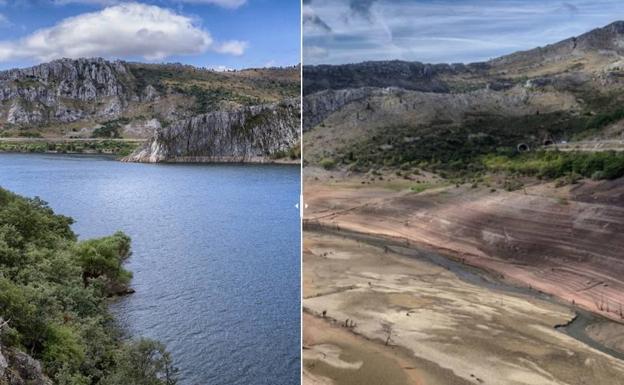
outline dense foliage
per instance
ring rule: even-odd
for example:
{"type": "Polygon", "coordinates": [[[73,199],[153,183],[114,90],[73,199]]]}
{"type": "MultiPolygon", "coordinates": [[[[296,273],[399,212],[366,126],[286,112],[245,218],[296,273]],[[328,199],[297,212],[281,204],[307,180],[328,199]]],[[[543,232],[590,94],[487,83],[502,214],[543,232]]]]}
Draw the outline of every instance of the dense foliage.
{"type": "Polygon", "coordinates": [[[297,160],[301,159],[301,147],[299,143],[291,147],[287,150],[281,151],[277,151],[271,155],[272,160],[273,159],[282,159],[287,158],[293,160],[297,160]]]}
{"type": "Polygon", "coordinates": [[[123,125],[130,123],[130,119],[126,118],[121,118],[113,120],[104,122],[101,126],[95,129],[92,134],[92,138],[121,138],[121,129],[123,125]]]}
{"type": "Polygon", "coordinates": [[[26,199],[0,188],[0,317],[8,321],[8,327],[4,327],[0,334],[2,345],[25,352],[42,361],[45,372],[59,385],[86,385],[91,384],[114,385],[175,385],[175,372],[169,355],[161,344],[147,340],[123,341],[107,309],[107,297],[116,293],[129,282],[132,275],[123,268],[122,263],[130,254],[130,238],[121,232],[107,237],[79,242],[70,227],[73,219],[56,214],[40,198],[26,199]]]}
{"type": "Polygon", "coordinates": [[[379,132],[344,151],[342,163],[353,164],[362,171],[377,165],[400,167],[407,164],[425,166],[429,169],[460,173],[475,172],[483,169],[479,160],[482,155],[499,153],[507,154],[512,153],[520,143],[526,143],[532,148],[542,145],[543,140],[547,138],[567,138],[587,129],[589,118],[584,116],[580,117],[562,113],[547,113],[519,116],[505,116],[482,113],[474,113],[466,116],[465,121],[461,124],[440,120],[427,125],[411,126],[395,126],[379,132]]]}
{"type": "Polygon", "coordinates": [[[612,179],[624,176],[624,155],[612,152],[577,152],[547,151],[543,144],[547,140],[553,141],[582,138],[598,133],[608,125],[624,118],[624,109],[610,106],[592,114],[572,115],[559,112],[519,116],[502,116],[479,113],[467,116],[462,124],[438,121],[426,126],[401,126],[388,129],[343,150],[343,156],[337,159],[323,159],[320,166],[332,168],[335,161],[345,164],[357,171],[366,171],[380,167],[408,169],[417,168],[425,169],[447,177],[463,179],[481,175],[489,171],[500,172],[511,175],[532,176],[546,179],[590,177],[596,179],[612,179]],[[530,152],[518,152],[517,146],[525,143],[530,152]]]}

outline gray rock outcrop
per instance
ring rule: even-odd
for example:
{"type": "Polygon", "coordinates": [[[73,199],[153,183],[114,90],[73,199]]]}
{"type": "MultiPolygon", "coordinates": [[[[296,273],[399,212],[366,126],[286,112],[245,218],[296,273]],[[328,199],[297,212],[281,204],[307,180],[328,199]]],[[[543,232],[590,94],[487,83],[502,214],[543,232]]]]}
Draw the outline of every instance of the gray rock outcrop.
{"type": "MultiPolygon", "coordinates": [[[[111,62],[99,58],[95,59],[61,59],[28,68],[15,69],[0,72],[0,106],[9,106],[4,118],[10,124],[34,124],[56,122],[67,123],[77,121],[88,115],[111,117],[117,117],[129,100],[135,97],[127,85],[131,80],[131,75],[123,62],[111,62]],[[104,103],[94,103],[103,99],[104,103]]],[[[0,113],[0,120],[4,113],[0,113]]]]}
{"type": "MultiPolygon", "coordinates": [[[[43,373],[40,362],[34,359],[27,354],[16,350],[12,348],[7,348],[0,343],[0,385],[52,385],[52,381],[43,373]]],[[[5,324],[1,316],[0,318],[0,331],[5,324]]]]}
{"type": "Polygon", "coordinates": [[[294,98],[280,103],[242,107],[231,110],[210,112],[174,122],[167,126],[157,128],[152,138],[142,147],[124,159],[124,161],[156,163],[154,162],[267,162],[277,155],[287,151],[299,142],[300,102],[294,98]]]}

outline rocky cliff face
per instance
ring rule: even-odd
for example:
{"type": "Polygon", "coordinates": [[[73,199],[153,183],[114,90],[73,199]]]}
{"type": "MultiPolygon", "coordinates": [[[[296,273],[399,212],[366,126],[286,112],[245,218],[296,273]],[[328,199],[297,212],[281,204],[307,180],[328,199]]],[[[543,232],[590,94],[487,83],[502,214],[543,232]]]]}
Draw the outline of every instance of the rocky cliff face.
{"type": "Polygon", "coordinates": [[[314,93],[306,97],[303,107],[304,122],[303,129],[306,131],[320,123],[333,112],[338,110],[350,103],[360,100],[364,100],[369,97],[375,92],[375,88],[366,87],[361,88],[337,90],[326,90],[314,93]]]}
{"type": "Polygon", "coordinates": [[[0,120],[13,124],[40,124],[50,122],[58,122],[65,123],[77,121],[90,116],[111,118],[118,117],[129,101],[137,98],[129,86],[131,76],[125,62],[109,62],[102,59],[81,59],[75,60],[63,59],[29,68],[0,71],[0,120]]]}
{"type": "Polygon", "coordinates": [[[147,144],[123,160],[127,161],[146,162],[267,162],[293,148],[299,142],[300,103],[296,98],[277,103],[243,107],[226,111],[217,111],[174,122],[169,126],[157,129],[147,144]]]}
{"type": "Polygon", "coordinates": [[[34,359],[25,353],[6,348],[4,351],[0,351],[0,384],[5,385],[22,385],[26,384],[33,385],[53,385],[52,381],[43,373],[40,362],[34,359]]]}

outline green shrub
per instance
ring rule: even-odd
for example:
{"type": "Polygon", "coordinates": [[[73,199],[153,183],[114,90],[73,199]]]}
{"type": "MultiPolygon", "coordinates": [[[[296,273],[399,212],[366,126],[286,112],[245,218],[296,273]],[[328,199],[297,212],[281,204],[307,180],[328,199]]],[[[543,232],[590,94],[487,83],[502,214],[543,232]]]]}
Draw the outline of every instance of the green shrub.
{"type": "Polygon", "coordinates": [[[542,151],[508,156],[486,156],[482,158],[483,163],[488,170],[496,172],[504,172],[519,175],[534,176],[551,180],[559,178],[566,178],[565,183],[577,183],[581,177],[597,179],[614,179],[624,176],[624,153],[610,151],[602,152],[572,152],[542,151]]]}
{"type": "Polygon", "coordinates": [[[68,326],[62,325],[51,324],[48,328],[43,347],[42,357],[47,366],[47,369],[55,374],[65,365],[69,365],[76,371],[80,366],[85,358],[85,344],[78,333],[68,326]]]}
{"type": "Polygon", "coordinates": [[[336,164],[335,160],[330,158],[323,158],[319,163],[324,169],[329,170],[334,168],[336,164]]]}
{"type": "Polygon", "coordinates": [[[0,188],[0,316],[10,323],[0,334],[3,345],[26,352],[43,363],[43,369],[56,385],[130,384],[170,385],[175,383],[175,373],[168,355],[160,344],[147,342],[142,343],[153,348],[138,348],[132,343],[125,343],[119,339],[120,333],[111,321],[106,299],[109,293],[91,282],[126,284],[131,276],[121,265],[130,254],[130,238],[121,232],[104,238],[79,242],[71,229],[72,219],[54,213],[45,202],[37,198],[31,199],[23,198],[0,188]],[[141,381],[127,366],[142,363],[144,368],[154,368],[143,372],[141,381]],[[165,366],[172,376],[163,376],[165,366]],[[116,382],[104,382],[113,377],[116,382]]]}
{"type": "Polygon", "coordinates": [[[90,279],[99,278],[103,278],[114,285],[124,285],[128,283],[132,277],[131,273],[122,268],[122,264],[129,255],[130,251],[130,237],[120,232],[116,232],[113,236],[85,241],[78,244],[76,248],[76,253],[79,263],[82,268],[83,281],[86,286],[90,279]]]}

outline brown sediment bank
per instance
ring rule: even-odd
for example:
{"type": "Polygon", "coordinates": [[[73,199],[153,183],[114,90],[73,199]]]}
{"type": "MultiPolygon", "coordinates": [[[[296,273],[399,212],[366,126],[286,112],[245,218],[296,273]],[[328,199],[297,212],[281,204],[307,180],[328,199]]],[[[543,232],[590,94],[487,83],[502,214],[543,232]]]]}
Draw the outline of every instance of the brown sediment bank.
{"type": "Polygon", "coordinates": [[[384,188],[381,182],[374,186],[358,186],[356,179],[339,183],[326,180],[317,182],[308,178],[305,185],[305,199],[308,206],[304,216],[306,222],[364,233],[386,236],[433,248],[446,255],[466,263],[498,274],[504,279],[516,284],[554,295],[562,300],[617,321],[624,321],[624,314],[619,311],[624,305],[624,256],[620,253],[624,248],[624,206],[620,198],[624,195],[624,182],[585,182],[583,186],[556,188],[551,184],[539,184],[515,192],[495,191],[485,188],[445,186],[418,193],[384,188]]]}

